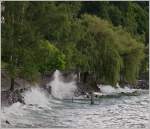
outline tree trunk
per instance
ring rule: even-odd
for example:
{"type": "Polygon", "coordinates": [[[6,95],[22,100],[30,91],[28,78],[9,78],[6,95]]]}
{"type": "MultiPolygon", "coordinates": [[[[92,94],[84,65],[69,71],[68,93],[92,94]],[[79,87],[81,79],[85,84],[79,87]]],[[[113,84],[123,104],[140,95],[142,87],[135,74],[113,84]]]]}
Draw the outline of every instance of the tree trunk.
{"type": "Polygon", "coordinates": [[[14,91],[14,85],[15,81],[14,78],[11,78],[11,85],[10,90],[13,91],[14,91]]]}
{"type": "Polygon", "coordinates": [[[94,104],[94,94],[95,93],[91,92],[91,105],[94,104]]]}
{"type": "Polygon", "coordinates": [[[80,83],[80,72],[79,70],[78,77],[79,79],[78,80],[80,83]]]}
{"type": "Polygon", "coordinates": [[[78,71],[77,74],[77,80],[80,84],[80,71],[78,71]]]}
{"type": "Polygon", "coordinates": [[[83,82],[86,83],[87,81],[88,72],[84,72],[83,76],[84,74],[83,78],[83,82]]]}

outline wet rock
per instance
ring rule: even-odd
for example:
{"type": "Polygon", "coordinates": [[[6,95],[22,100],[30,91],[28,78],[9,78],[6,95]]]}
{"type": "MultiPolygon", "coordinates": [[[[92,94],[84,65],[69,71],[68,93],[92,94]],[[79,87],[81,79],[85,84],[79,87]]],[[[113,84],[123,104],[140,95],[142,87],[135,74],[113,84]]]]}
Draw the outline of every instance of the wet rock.
{"type": "Polygon", "coordinates": [[[136,88],[141,89],[149,89],[149,81],[147,80],[138,80],[136,85],[135,86],[136,88]]]}
{"type": "Polygon", "coordinates": [[[8,124],[10,124],[10,122],[8,120],[4,121],[8,124]]]}
{"type": "Polygon", "coordinates": [[[1,98],[2,106],[8,106],[14,103],[19,102],[23,104],[26,104],[24,103],[24,99],[22,95],[22,93],[27,89],[20,89],[13,91],[7,90],[9,91],[2,91],[1,94],[1,98]]]}

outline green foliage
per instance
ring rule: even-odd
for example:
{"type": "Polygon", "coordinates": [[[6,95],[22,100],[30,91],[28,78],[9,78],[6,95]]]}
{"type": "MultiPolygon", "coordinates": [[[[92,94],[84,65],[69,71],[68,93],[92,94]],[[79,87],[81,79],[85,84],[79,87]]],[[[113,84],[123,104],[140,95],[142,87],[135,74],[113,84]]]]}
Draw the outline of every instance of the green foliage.
{"type": "Polygon", "coordinates": [[[8,64],[2,61],[1,62],[1,68],[4,69],[6,68],[8,64]]]}
{"type": "Polygon", "coordinates": [[[115,41],[113,33],[114,33],[112,29],[112,25],[110,24],[106,21],[100,19],[94,16],[86,15],[84,15],[83,18],[83,23],[87,29],[88,36],[81,42],[85,44],[86,47],[83,46],[82,51],[84,50],[86,52],[84,52],[87,56],[88,57],[89,71],[93,71],[99,80],[115,85],[118,80],[119,82],[119,74],[121,66],[122,61],[120,56],[117,50],[115,50],[114,43],[115,41]]]}
{"type": "Polygon", "coordinates": [[[134,39],[132,37],[129,33],[124,31],[123,29],[115,27],[111,24],[104,20],[100,19],[96,16],[84,15],[83,18],[83,23],[81,24],[85,25],[86,30],[87,34],[84,39],[80,42],[80,49],[81,49],[83,54],[84,54],[88,57],[89,71],[94,71],[98,78],[107,83],[115,85],[120,79],[120,73],[123,69],[125,74],[122,76],[125,76],[126,81],[130,82],[134,82],[138,74],[139,69],[141,61],[142,60],[144,56],[144,52],[143,50],[144,46],[140,43],[139,43],[134,39]],[[129,58],[125,59],[124,55],[127,55],[128,57],[129,58]]]}
{"type": "Polygon", "coordinates": [[[65,55],[61,52],[60,52],[58,48],[57,48],[52,44],[48,41],[44,41],[43,39],[39,45],[39,51],[38,49],[37,54],[38,54],[40,58],[41,59],[37,58],[37,63],[39,66],[40,72],[44,72],[53,70],[57,69],[61,69],[60,70],[65,68],[65,55]]]}
{"type": "Polygon", "coordinates": [[[7,68],[11,77],[14,78],[21,76],[29,80],[36,80],[41,73],[57,69],[66,70],[76,70],[82,72],[91,72],[97,81],[103,82],[114,85],[119,81],[121,76],[123,76],[124,80],[130,83],[134,83],[138,77],[140,71],[145,71],[148,67],[148,53],[145,49],[144,45],[148,46],[149,37],[148,28],[148,11],[146,3],[130,2],[111,2],[107,1],[91,2],[34,2],[31,1],[27,2],[3,2],[1,5],[5,7],[2,13],[3,20],[2,25],[2,61],[7,64],[7,68]]]}

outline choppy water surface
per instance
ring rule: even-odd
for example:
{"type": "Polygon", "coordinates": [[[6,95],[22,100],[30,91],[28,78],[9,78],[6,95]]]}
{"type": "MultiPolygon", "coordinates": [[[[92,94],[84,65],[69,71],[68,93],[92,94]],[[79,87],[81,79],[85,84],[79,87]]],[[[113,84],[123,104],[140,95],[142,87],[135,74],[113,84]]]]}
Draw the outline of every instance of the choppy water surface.
{"type": "Polygon", "coordinates": [[[59,101],[51,98],[51,97],[47,98],[48,102],[46,100],[46,103],[39,105],[35,103],[33,105],[29,102],[25,105],[18,103],[16,103],[9,107],[2,107],[2,127],[49,127],[47,128],[54,127],[52,128],[57,127],[58,128],[63,127],[75,127],[73,128],[79,127],[88,128],[92,127],[100,128],[98,127],[105,128],[112,128],[110,127],[121,128],[119,127],[128,128],[132,127],[137,128],[144,128],[148,127],[149,115],[149,96],[148,91],[142,93],[137,96],[123,96],[116,98],[107,98],[107,97],[102,99],[94,105],[90,105],[89,101],[83,102],[85,101],[79,101],[75,103],[68,102],[64,101],[59,101]],[[6,124],[5,122],[7,119],[10,123],[11,124],[6,124]]]}

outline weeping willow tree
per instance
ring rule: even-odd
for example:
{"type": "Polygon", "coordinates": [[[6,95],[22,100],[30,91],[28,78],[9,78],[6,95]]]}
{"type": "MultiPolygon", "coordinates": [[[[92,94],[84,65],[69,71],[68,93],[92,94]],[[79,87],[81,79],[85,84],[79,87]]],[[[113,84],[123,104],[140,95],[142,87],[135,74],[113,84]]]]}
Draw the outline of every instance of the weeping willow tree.
{"type": "Polygon", "coordinates": [[[110,23],[95,16],[87,15],[83,15],[82,18],[82,23],[81,23],[85,28],[85,37],[77,44],[80,46],[79,48],[82,54],[87,57],[87,62],[89,63],[84,66],[87,66],[87,71],[92,71],[97,80],[106,84],[110,84],[115,85],[119,80],[120,82],[120,77],[122,73],[121,71],[123,71],[123,75],[126,81],[130,82],[131,83],[135,82],[139,69],[141,61],[142,60],[144,56],[143,47],[142,43],[137,42],[135,39],[133,39],[131,35],[125,31],[120,27],[115,27],[110,23]]]}
{"type": "MultiPolygon", "coordinates": [[[[2,21],[2,61],[7,65],[10,77],[12,78],[12,87],[16,77],[19,77],[21,74],[25,79],[32,80],[36,80],[37,76],[42,73],[56,69],[64,69],[68,71],[73,69],[83,73],[89,73],[93,75],[95,81],[102,82],[106,84],[110,84],[115,85],[119,81],[122,75],[124,81],[126,81],[130,83],[134,83],[138,75],[141,63],[144,57],[144,49],[143,43],[134,37],[130,36],[132,35],[124,30],[131,30],[127,28],[115,27],[107,21],[95,16],[83,14],[79,6],[79,5],[83,3],[72,3],[68,4],[63,2],[58,4],[58,2],[36,2],[38,3],[30,2],[3,2],[2,21]]],[[[135,26],[132,26],[134,23],[132,19],[132,13],[128,12],[130,15],[128,20],[131,22],[131,29],[134,33],[135,26]]],[[[116,21],[113,17],[112,12],[110,19],[114,19],[112,22],[116,21]]],[[[146,24],[141,24],[141,19],[138,24],[143,26],[146,24]]],[[[144,16],[144,11],[142,14],[144,19],[148,16],[144,16]]],[[[120,13],[118,13],[119,20],[121,17],[120,13]]],[[[112,8],[110,12],[117,10],[112,8]]],[[[121,21],[119,21],[118,25],[122,25],[121,21]]],[[[99,8],[99,4],[95,6],[99,8]]],[[[144,22],[147,23],[145,19],[144,22]]]]}
{"type": "Polygon", "coordinates": [[[138,77],[139,72],[141,64],[141,63],[143,60],[145,56],[144,51],[144,44],[135,39],[133,39],[131,35],[123,30],[122,28],[117,28],[116,33],[116,35],[120,35],[115,39],[117,40],[116,45],[120,54],[120,57],[121,55],[123,61],[122,74],[124,81],[134,84],[132,83],[136,83],[135,82],[138,77]]]}

